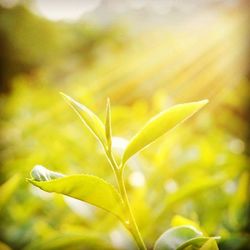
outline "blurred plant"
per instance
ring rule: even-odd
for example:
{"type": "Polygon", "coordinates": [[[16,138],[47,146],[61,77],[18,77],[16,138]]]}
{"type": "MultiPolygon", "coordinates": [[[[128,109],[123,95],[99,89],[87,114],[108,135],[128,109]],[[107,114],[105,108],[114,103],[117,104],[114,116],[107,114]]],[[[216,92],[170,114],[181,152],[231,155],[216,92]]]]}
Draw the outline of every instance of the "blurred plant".
{"type": "MultiPolygon", "coordinates": [[[[18,187],[21,177],[20,175],[14,175],[14,176],[10,178],[10,179],[0,186],[0,194],[1,192],[0,201],[0,213],[1,211],[1,210],[8,202],[11,197],[14,193],[18,187]]],[[[4,243],[0,241],[0,249],[3,250],[11,250],[11,248],[7,245],[4,243]]]]}
{"type": "MultiPolygon", "coordinates": [[[[102,145],[108,160],[115,176],[118,188],[117,189],[107,182],[96,176],[83,174],[64,176],[64,175],[47,169],[41,166],[36,166],[31,172],[32,179],[28,179],[29,182],[43,190],[49,192],[53,192],[66,195],[91,204],[104,209],[117,217],[132,235],[139,249],[143,250],[147,249],[138,227],[127,195],[124,178],[124,169],[127,162],[131,157],[149,145],[157,139],[190,117],[205,105],[208,101],[206,100],[176,105],[167,110],[160,113],[149,120],[145,125],[131,140],[126,147],[119,162],[115,159],[112,149],[112,132],[110,102],[108,98],[107,102],[106,115],[106,120],[105,125],[90,109],[64,94],[62,94],[65,99],[92,133],[102,145]]],[[[217,237],[207,237],[192,225],[181,225],[166,231],[156,242],[154,248],[156,250],[163,250],[161,249],[172,250],[191,249],[214,250],[218,249],[215,239],[217,237]]]]}
{"type": "Polygon", "coordinates": [[[16,190],[19,184],[20,180],[20,175],[14,175],[14,176],[10,178],[10,179],[0,186],[0,190],[1,194],[0,199],[0,212],[2,208],[5,205],[16,190]]]}

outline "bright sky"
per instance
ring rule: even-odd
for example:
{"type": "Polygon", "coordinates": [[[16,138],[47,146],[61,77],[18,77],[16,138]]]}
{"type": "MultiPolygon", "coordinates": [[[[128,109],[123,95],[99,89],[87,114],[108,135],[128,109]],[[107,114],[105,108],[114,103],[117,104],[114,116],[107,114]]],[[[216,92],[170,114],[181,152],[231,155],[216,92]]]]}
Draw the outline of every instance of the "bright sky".
{"type": "MultiPolygon", "coordinates": [[[[197,11],[197,8],[202,7],[205,9],[211,4],[215,2],[218,3],[222,3],[225,5],[233,5],[240,1],[238,0],[204,0],[200,1],[194,0],[189,0],[188,2],[185,0],[111,0],[46,0],[32,0],[31,3],[32,9],[35,13],[53,21],[62,20],[74,21],[78,19],[86,13],[93,11],[101,5],[107,3],[109,7],[112,6],[114,11],[124,8],[139,9],[145,7],[146,12],[151,11],[157,16],[163,14],[168,14],[169,11],[174,10],[174,11],[178,10],[182,16],[185,12],[187,14],[197,11]]],[[[21,2],[23,0],[0,0],[0,5],[5,7],[10,8],[21,2]]]]}
{"type": "Polygon", "coordinates": [[[64,0],[35,0],[34,2],[34,6],[35,12],[51,20],[62,20],[60,19],[69,20],[76,20],[82,16],[83,14],[91,11],[98,7],[99,3],[100,5],[101,0],[72,0],[68,1],[64,0]]]}

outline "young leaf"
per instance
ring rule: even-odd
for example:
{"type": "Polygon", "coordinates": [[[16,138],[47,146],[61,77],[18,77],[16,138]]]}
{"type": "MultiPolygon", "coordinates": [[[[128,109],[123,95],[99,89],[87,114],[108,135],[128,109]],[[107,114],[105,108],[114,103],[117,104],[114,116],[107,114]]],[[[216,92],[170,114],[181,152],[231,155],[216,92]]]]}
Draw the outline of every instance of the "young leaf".
{"type": "Polygon", "coordinates": [[[67,95],[63,93],[60,94],[64,97],[64,98],[66,101],[78,115],[83,122],[87,127],[101,143],[104,147],[105,149],[107,144],[106,141],[105,130],[104,125],[102,122],[92,111],[82,104],[74,100],[74,99],[67,95]]]}
{"type": "Polygon", "coordinates": [[[105,129],[107,142],[109,149],[111,149],[112,143],[112,135],[111,120],[111,116],[110,103],[110,99],[108,98],[107,100],[106,115],[105,129]]]}
{"type": "Polygon", "coordinates": [[[156,242],[154,248],[154,250],[176,250],[185,242],[195,238],[203,236],[202,235],[202,233],[198,231],[198,230],[191,226],[178,226],[180,227],[175,227],[168,230],[162,234],[156,242]]]}
{"type": "Polygon", "coordinates": [[[194,249],[197,249],[201,247],[209,240],[213,240],[217,246],[215,239],[219,239],[221,237],[197,237],[192,239],[191,239],[185,242],[176,249],[179,250],[186,250],[186,248],[191,246],[193,250],[194,249]]]}
{"type": "Polygon", "coordinates": [[[91,204],[101,208],[113,214],[119,218],[124,222],[123,213],[123,203],[120,195],[112,185],[106,182],[102,179],[98,177],[89,175],[81,174],[77,175],[63,176],[58,173],[52,171],[41,169],[40,173],[37,168],[31,172],[32,179],[28,179],[29,182],[43,190],[49,192],[53,192],[66,195],[77,199],[91,204]],[[58,178],[54,177],[57,173],[58,178]]]}
{"type": "Polygon", "coordinates": [[[132,156],[150,144],[158,138],[166,133],[191,116],[200,109],[206,104],[208,103],[208,100],[201,100],[203,101],[193,102],[176,105],[172,107],[167,110],[160,113],[149,120],[145,125],[131,140],[124,152],[122,160],[123,164],[132,156]]]}
{"type": "MultiPolygon", "coordinates": [[[[154,248],[154,250],[185,250],[190,247],[192,249],[197,249],[203,246],[207,241],[211,239],[215,242],[215,239],[219,239],[221,237],[207,237],[203,236],[201,231],[199,231],[194,227],[190,225],[184,225],[186,226],[181,226],[175,227],[166,231],[166,232],[162,234],[156,242],[154,248]]],[[[216,246],[216,241],[215,244],[216,246]]]]}
{"type": "Polygon", "coordinates": [[[36,165],[31,171],[31,175],[34,180],[39,181],[48,181],[53,179],[57,179],[65,176],[63,174],[52,171],[49,170],[41,165],[36,165]]]}

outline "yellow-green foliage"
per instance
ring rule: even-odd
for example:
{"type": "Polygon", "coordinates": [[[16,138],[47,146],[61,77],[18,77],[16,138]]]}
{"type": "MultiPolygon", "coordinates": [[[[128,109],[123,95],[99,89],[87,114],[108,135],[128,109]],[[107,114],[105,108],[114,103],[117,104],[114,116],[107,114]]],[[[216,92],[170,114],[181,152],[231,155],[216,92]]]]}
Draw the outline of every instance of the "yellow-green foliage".
{"type": "MultiPolygon", "coordinates": [[[[0,97],[1,113],[0,128],[1,149],[0,188],[1,204],[0,219],[1,245],[15,249],[37,250],[60,249],[133,249],[134,245],[127,232],[115,218],[102,210],[56,194],[47,194],[29,184],[25,179],[35,165],[41,165],[60,173],[95,175],[116,186],[116,182],[109,166],[102,148],[62,99],[59,92],[67,93],[94,111],[104,123],[106,99],[110,97],[112,108],[112,135],[116,138],[112,145],[116,159],[120,158],[129,140],[154,115],[176,104],[206,99],[211,100],[205,109],[167,135],[161,138],[139,154],[129,160],[124,171],[128,193],[137,222],[147,246],[152,247],[155,241],[172,223],[179,226],[192,221],[204,235],[220,235],[219,248],[223,250],[232,250],[243,249],[247,244],[247,188],[249,184],[249,164],[246,151],[249,146],[246,141],[247,125],[246,105],[249,97],[248,84],[246,77],[246,55],[245,16],[237,12],[216,15],[213,25],[209,25],[205,28],[198,25],[193,31],[184,28],[149,31],[134,37],[126,36],[120,47],[116,41],[121,29],[111,32],[86,28],[81,32],[80,25],[76,28],[77,32],[72,32],[70,24],[58,24],[59,32],[53,34],[64,40],[55,45],[52,37],[51,45],[44,42],[43,46],[51,46],[43,56],[41,43],[37,48],[30,40],[23,44],[20,35],[15,52],[23,59],[26,66],[25,55],[32,66],[28,71],[22,71],[12,77],[12,91],[0,97]],[[82,33],[86,39],[85,44],[80,38],[82,33]],[[184,220],[176,219],[176,215],[181,216],[184,220]],[[34,66],[38,61],[42,60],[42,64],[34,66]],[[53,55],[53,47],[57,48],[53,55]]],[[[15,44],[14,34],[9,30],[9,39],[15,44]]],[[[208,249],[214,241],[208,241],[203,249],[208,249]]],[[[4,24],[9,22],[0,22],[1,28],[4,24]]],[[[101,129],[104,136],[108,132],[101,129]]]]}

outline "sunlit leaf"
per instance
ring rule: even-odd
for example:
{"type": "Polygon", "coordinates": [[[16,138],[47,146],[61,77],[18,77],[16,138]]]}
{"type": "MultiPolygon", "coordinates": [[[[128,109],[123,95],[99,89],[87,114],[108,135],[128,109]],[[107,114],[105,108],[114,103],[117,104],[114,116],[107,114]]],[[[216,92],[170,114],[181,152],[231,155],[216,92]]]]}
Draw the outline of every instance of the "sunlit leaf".
{"type": "Polygon", "coordinates": [[[108,97],[107,102],[106,115],[105,130],[107,142],[109,148],[111,148],[112,144],[111,146],[112,140],[112,133],[111,120],[111,116],[110,101],[108,97]]]}
{"type": "MultiPolygon", "coordinates": [[[[55,172],[51,172],[51,179],[50,176],[50,172],[48,169],[47,172],[43,172],[39,174],[32,175],[32,178],[28,180],[29,182],[43,190],[49,192],[53,192],[66,195],[77,199],[91,204],[101,208],[117,216],[118,218],[123,219],[123,213],[122,200],[119,194],[113,186],[102,179],[98,177],[90,175],[80,174],[79,175],[61,176],[55,180],[55,172]],[[44,179],[46,175],[46,181],[44,179]]],[[[35,172],[32,170],[32,174],[35,172]]]]}
{"type": "Polygon", "coordinates": [[[106,143],[105,129],[103,122],[88,108],[82,104],[74,100],[74,99],[67,95],[63,93],[60,94],[64,97],[64,98],[66,101],[78,115],[83,122],[87,127],[101,143],[105,148],[107,143],[107,141],[106,143]]]}
{"type": "MultiPolygon", "coordinates": [[[[189,240],[185,242],[180,246],[176,249],[179,250],[186,250],[186,248],[191,246],[193,248],[191,249],[196,249],[203,246],[207,241],[211,239],[215,241],[215,239],[219,239],[221,237],[205,237],[201,236],[203,237],[197,237],[189,240]]],[[[215,243],[216,245],[216,242],[215,243]]]]}
{"type": "Polygon", "coordinates": [[[132,156],[150,144],[158,138],[166,133],[191,116],[209,102],[206,99],[201,101],[188,103],[176,105],[160,113],[149,120],[145,125],[131,140],[124,152],[122,160],[123,164],[132,156]]]}
{"type": "Polygon", "coordinates": [[[208,240],[200,249],[201,250],[219,250],[216,242],[215,239],[212,238],[208,240]]]}
{"type": "Polygon", "coordinates": [[[186,242],[192,239],[203,236],[202,235],[202,233],[198,231],[198,230],[191,226],[178,226],[180,227],[175,227],[168,230],[162,234],[156,242],[154,248],[154,250],[176,250],[182,245],[186,242]]]}
{"type": "Polygon", "coordinates": [[[14,176],[10,178],[10,179],[0,186],[0,209],[7,203],[10,198],[17,188],[20,180],[20,176],[18,175],[14,175],[14,176]]]}

